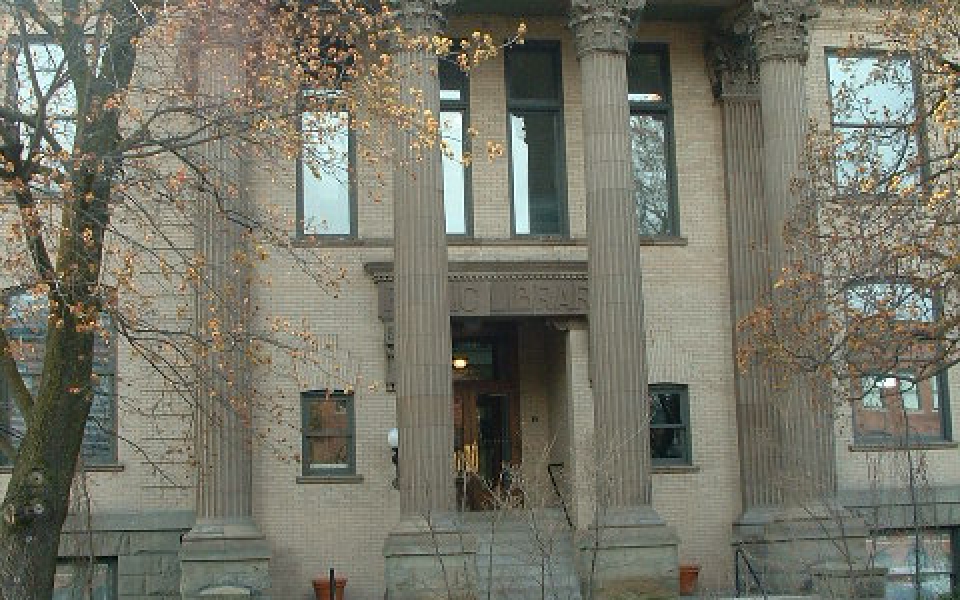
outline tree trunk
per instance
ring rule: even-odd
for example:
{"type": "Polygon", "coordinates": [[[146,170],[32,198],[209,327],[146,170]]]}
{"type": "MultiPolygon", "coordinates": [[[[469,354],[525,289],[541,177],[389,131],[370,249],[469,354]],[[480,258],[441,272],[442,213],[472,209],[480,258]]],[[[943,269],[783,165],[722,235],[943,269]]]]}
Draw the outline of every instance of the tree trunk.
{"type": "Polygon", "coordinates": [[[83,437],[84,427],[93,396],[91,380],[94,333],[90,331],[77,332],[76,320],[68,311],[52,310],[48,325],[42,382],[29,417],[30,424],[21,444],[3,504],[0,525],[0,600],[49,600],[52,596],[53,581],[57,560],[60,531],[68,511],[71,485],[83,437]]]}

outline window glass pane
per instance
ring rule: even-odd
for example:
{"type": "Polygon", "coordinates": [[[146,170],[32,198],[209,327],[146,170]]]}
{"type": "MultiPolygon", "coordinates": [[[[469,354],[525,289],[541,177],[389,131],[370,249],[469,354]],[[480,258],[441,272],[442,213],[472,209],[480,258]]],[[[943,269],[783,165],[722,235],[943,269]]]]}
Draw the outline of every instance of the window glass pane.
{"type": "Polygon", "coordinates": [[[686,450],[688,446],[686,438],[687,434],[686,430],[681,428],[664,428],[650,427],[651,457],[655,460],[659,460],[665,462],[687,462],[688,458],[686,454],[686,450]]]}
{"type": "Polygon", "coordinates": [[[442,161],[443,176],[444,203],[446,223],[446,234],[467,234],[465,200],[466,168],[463,162],[464,130],[463,123],[463,113],[459,111],[441,111],[441,128],[442,138],[445,143],[442,161]]]}
{"type": "MultiPolygon", "coordinates": [[[[52,130],[54,136],[64,149],[71,149],[75,135],[75,124],[73,120],[76,108],[76,96],[72,81],[63,75],[63,51],[57,44],[37,42],[29,44],[28,48],[30,60],[26,60],[22,54],[18,56],[16,61],[17,105],[20,110],[27,113],[35,113],[39,107],[39,99],[47,95],[55,83],[60,86],[47,100],[47,104],[45,108],[48,125],[52,130]],[[32,64],[39,91],[39,97],[30,74],[30,64],[32,64]]],[[[21,136],[25,137],[32,132],[28,128],[21,128],[21,136]]]]}
{"type": "Polygon", "coordinates": [[[847,293],[847,303],[849,308],[865,316],[888,315],[896,320],[930,322],[934,320],[934,306],[933,299],[930,295],[917,290],[912,284],[900,282],[873,282],[852,286],[847,293]]]}
{"type": "MultiPolygon", "coordinates": [[[[115,368],[114,329],[111,321],[107,315],[101,315],[99,325],[101,329],[94,337],[93,400],[85,426],[81,454],[87,464],[98,465],[115,463],[116,418],[115,413],[115,368]]],[[[8,306],[4,325],[11,340],[19,371],[28,390],[35,394],[42,371],[48,309],[47,299],[30,293],[11,294],[7,299],[8,306]]],[[[6,429],[12,443],[17,446],[26,430],[24,419],[10,394],[4,390],[0,415],[5,421],[5,427],[0,423],[0,431],[6,429]]]]}
{"type": "Polygon", "coordinates": [[[326,431],[349,431],[350,426],[349,409],[349,398],[342,396],[333,396],[327,399],[309,401],[307,419],[305,429],[307,433],[312,433],[326,431]]]}
{"type": "Polygon", "coordinates": [[[559,86],[560,78],[557,69],[556,52],[546,49],[514,48],[509,51],[506,63],[508,88],[508,100],[536,100],[558,102],[561,96],[559,86]]]}
{"type": "Polygon", "coordinates": [[[351,468],[349,451],[351,446],[350,437],[346,436],[330,436],[328,437],[312,437],[307,439],[307,465],[310,470],[346,470],[351,468]]]}
{"type": "Polygon", "coordinates": [[[877,568],[887,568],[886,598],[912,600],[919,597],[933,599],[950,592],[950,574],[952,570],[953,552],[949,533],[941,530],[927,530],[922,532],[907,531],[878,535],[868,539],[868,549],[877,568]],[[920,595],[916,594],[915,579],[919,564],[920,595]]]}
{"type": "Polygon", "coordinates": [[[631,154],[634,183],[634,194],[637,206],[639,232],[644,235],[660,235],[672,233],[672,218],[670,208],[670,187],[668,175],[667,135],[666,118],[660,115],[630,115],[631,135],[631,154]]]}
{"type": "Polygon", "coordinates": [[[863,394],[861,400],[854,405],[855,436],[858,440],[874,443],[902,443],[905,435],[914,440],[936,441],[944,439],[944,416],[940,410],[939,385],[936,377],[914,383],[910,372],[897,375],[868,375],[861,380],[863,394]]]}
{"type": "Polygon", "coordinates": [[[678,392],[669,393],[661,392],[655,392],[651,394],[652,402],[651,423],[655,425],[661,425],[666,424],[679,425],[683,425],[682,406],[682,395],[678,392]]]}
{"type": "Polygon", "coordinates": [[[349,115],[344,112],[320,112],[302,114],[304,142],[301,170],[302,175],[303,233],[308,234],[348,235],[352,233],[351,215],[349,159],[349,115]]]}
{"type": "Polygon", "coordinates": [[[900,379],[900,391],[901,401],[904,409],[910,411],[920,411],[920,403],[917,385],[907,379],[900,379]]]}
{"type": "Polygon", "coordinates": [[[558,134],[560,115],[552,112],[519,112],[510,115],[514,214],[515,234],[562,234],[563,224],[559,183],[560,175],[558,161],[558,134]]]}
{"type": "Polygon", "coordinates": [[[871,124],[886,123],[907,124],[913,121],[915,103],[913,75],[909,59],[902,57],[864,56],[841,57],[834,55],[828,57],[828,64],[834,123],[871,124]]]}
{"type": "Polygon", "coordinates": [[[844,126],[835,128],[835,132],[838,137],[836,174],[838,186],[853,186],[858,189],[863,189],[866,184],[874,188],[878,185],[885,187],[891,183],[887,181],[891,176],[897,176],[899,186],[916,184],[918,175],[916,168],[918,151],[916,137],[904,128],[878,127],[865,128],[844,126]]]}
{"type": "Polygon", "coordinates": [[[79,560],[58,563],[55,574],[53,596],[53,600],[113,600],[117,598],[115,586],[115,577],[111,563],[103,562],[92,562],[85,560],[79,560]]]}
{"type": "Polygon", "coordinates": [[[497,378],[494,344],[489,342],[460,340],[454,343],[452,352],[454,363],[453,377],[457,381],[491,381],[497,378]]]}
{"type": "Polygon", "coordinates": [[[884,404],[882,394],[882,379],[879,380],[875,377],[871,376],[863,379],[862,388],[863,386],[862,403],[863,407],[869,409],[884,409],[884,404]]]}
{"type": "Polygon", "coordinates": [[[668,98],[668,92],[664,75],[662,55],[659,51],[634,51],[629,54],[627,61],[628,97],[631,102],[666,102],[668,98]]]}
{"type": "Polygon", "coordinates": [[[438,71],[440,86],[440,98],[442,102],[449,101],[465,101],[468,82],[466,73],[461,70],[458,65],[446,60],[440,59],[438,67],[438,71]]]}

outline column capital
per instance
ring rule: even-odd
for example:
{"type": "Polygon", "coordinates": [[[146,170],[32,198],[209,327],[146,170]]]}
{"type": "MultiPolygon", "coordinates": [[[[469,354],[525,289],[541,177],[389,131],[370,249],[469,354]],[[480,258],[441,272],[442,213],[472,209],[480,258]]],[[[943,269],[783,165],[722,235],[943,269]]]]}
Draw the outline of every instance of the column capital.
{"type": "Polygon", "coordinates": [[[705,51],[708,70],[715,98],[719,100],[754,98],[759,98],[759,75],[755,48],[747,36],[724,31],[716,33],[709,38],[705,51]]]}
{"type": "Polygon", "coordinates": [[[570,14],[570,27],[574,33],[579,57],[591,52],[606,52],[624,54],[628,53],[633,21],[646,4],[646,0],[572,0],[570,14]]]}
{"type": "Polygon", "coordinates": [[[440,32],[445,24],[444,8],[455,4],[456,0],[389,0],[398,24],[406,36],[431,36],[440,32]]]}
{"type": "Polygon", "coordinates": [[[809,21],[820,15],[819,0],[752,0],[749,4],[749,8],[738,21],[735,26],[735,32],[751,35],[756,49],[757,61],[796,59],[805,62],[809,51],[809,21]]]}

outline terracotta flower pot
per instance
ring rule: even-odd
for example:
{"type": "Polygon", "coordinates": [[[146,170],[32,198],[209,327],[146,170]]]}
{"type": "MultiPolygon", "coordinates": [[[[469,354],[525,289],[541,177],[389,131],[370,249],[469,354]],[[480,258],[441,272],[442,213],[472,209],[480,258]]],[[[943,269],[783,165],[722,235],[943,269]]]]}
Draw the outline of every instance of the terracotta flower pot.
{"type": "MultiPolygon", "coordinates": [[[[315,593],[316,600],[331,600],[330,580],[329,577],[320,577],[312,580],[312,582],[315,593]]],[[[343,600],[344,596],[344,589],[348,579],[344,577],[335,577],[336,595],[336,600],[343,600]]]]}
{"type": "Polygon", "coordinates": [[[681,564],[679,567],[679,590],[681,595],[692,595],[695,589],[700,569],[700,566],[695,564],[681,564]]]}

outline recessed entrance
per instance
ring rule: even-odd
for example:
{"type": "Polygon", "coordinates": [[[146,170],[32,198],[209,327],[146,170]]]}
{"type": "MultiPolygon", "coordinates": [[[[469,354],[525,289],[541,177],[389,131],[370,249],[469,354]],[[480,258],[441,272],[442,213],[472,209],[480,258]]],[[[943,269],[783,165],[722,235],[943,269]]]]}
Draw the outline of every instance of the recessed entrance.
{"type": "Polygon", "coordinates": [[[520,400],[517,383],[516,344],[516,329],[510,324],[498,324],[481,328],[477,326],[464,328],[464,336],[455,337],[453,345],[455,457],[457,472],[457,505],[463,510],[490,510],[520,505],[522,496],[514,490],[514,472],[521,465],[522,453],[520,400]]]}

